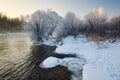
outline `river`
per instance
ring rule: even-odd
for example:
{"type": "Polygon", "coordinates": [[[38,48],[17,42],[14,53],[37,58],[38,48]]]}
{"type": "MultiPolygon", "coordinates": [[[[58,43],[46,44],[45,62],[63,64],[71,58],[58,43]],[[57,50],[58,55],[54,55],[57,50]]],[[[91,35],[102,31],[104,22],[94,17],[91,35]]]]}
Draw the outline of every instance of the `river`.
{"type": "Polygon", "coordinates": [[[55,48],[55,47],[48,46],[44,45],[40,46],[34,46],[29,38],[30,37],[23,33],[21,34],[17,33],[14,33],[7,35],[8,34],[0,36],[0,80],[70,80],[70,73],[67,69],[67,68],[59,66],[56,67],[51,69],[45,69],[45,70],[39,67],[39,65],[43,60],[49,56],[51,56],[55,48]]]}

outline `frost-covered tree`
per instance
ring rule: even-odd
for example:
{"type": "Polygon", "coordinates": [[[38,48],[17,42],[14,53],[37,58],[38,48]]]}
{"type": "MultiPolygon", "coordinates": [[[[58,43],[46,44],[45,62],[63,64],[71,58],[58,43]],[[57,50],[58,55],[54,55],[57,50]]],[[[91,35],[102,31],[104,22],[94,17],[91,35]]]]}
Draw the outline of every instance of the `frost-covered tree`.
{"type": "Polygon", "coordinates": [[[68,12],[65,16],[64,18],[60,16],[55,12],[50,10],[45,11],[39,10],[35,12],[31,15],[26,16],[25,21],[24,29],[32,34],[32,39],[35,41],[42,41],[44,39],[54,38],[55,39],[58,41],[62,39],[64,37],[71,35],[75,37],[81,33],[86,34],[88,37],[89,35],[89,33],[96,34],[102,36],[110,35],[114,33],[114,35],[120,35],[120,17],[115,17],[111,19],[109,19],[105,13],[104,9],[102,8],[97,9],[99,10],[94,9],[89,13],[85,16],[83,20],[81,19],[72,12],[68,12]]]}
{"type": "Polygon", "coordinates": [[[88,23],[90,28],[90,32],[94,33],[99,32],[97,33],[101,32],[99,33],[104,32],[106,32],[104,30],[106,29],[104,29],[106,24],[107,18],[106,14],[105,14],[101,8],[97,10],[95,9],[94,9],[89,13],[85,16],[85,19],[87,23],[88,23]]]}
{"type": "Polygon", "coordinates": [[[66,15],[64,21],[65,19],[65,29],[67,33],[67,35],[73,35],[74,36],[79,34],[80,30],[80,28],[82,28],[81,22],[83,21],[79,20],[81,19],[77,17],[74,13],[70,12],[69,11],[66,15]]]}
{"type": "MultiPolygon", "coordinates": [[[[40,41],[44,38],[46,38],[46,39],[50,37],[51,36],[58,37],[56,36],[55,36],[52,34],[56,32],[56,28],[59,27],[63,26],[63,21],[62,17],[61,17],[55,12],[50,10],[46,11],[41,11],[39,10],[33,13],[33,14],[28,17],[25,27],[24,26],[25,30],[26,30],[32,33],[32,38],[36,41],[40,41]]],[[[55,33],[58,35],[59,33],[60,32],[55,33]]]]}
{"type": "Polygon", "coordinates": [[[120,16],[116,16],[118,17],[113,17],[109,22],[110,26],[109,27],[109,32],[113,38],[113,35],[115,37],[120,36],[120,16]]]}

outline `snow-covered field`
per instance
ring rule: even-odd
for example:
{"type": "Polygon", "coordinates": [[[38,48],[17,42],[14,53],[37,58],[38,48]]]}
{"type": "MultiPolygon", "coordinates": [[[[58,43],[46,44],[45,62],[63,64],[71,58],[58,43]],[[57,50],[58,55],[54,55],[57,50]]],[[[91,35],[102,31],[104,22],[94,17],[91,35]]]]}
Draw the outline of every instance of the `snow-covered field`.
{"type": "MultiPolygon", "coordinates": [[[[101,42],[97,43],[93,41],[89,40],[88,40],[84,37],[82,36],[78,38],[74,38],[71,36],[68,37],[63,39],[63,45],[57,45],[57,47],[55,51],[56,52],[62,54],[60,53],[65,54],[75,54],[79,57],[81,57],[81,54],[87,61],[88,62],[84,65],[83,70],[83,80],[120,80],[120,43],[119,41],[112,43],[111,43],[108,41],[101,42]]],[[[49,43],[49,41],[44,43],[51,45],[52,44],[51,40],[49,43]]],[[[54,61],[53,59],[52,64],[55,63],[54,65],[58,64],[59,66],[60,62],[59,64],[54,61]]],[[[79,60],[77,61],[81,64],[82,64],[79,60]]],[[[46,62],[50,63],[46,60],[45,62],[46,62]]],[[[52,67],[54,67],[53,64],[52,67]]],[[[65,61],[67,62],[66,59],[65,61]]],[[[84,61],[83,64],[85,63],[84,61]]],[[[71,66],[70,64],[69,66],[71,66]]]]}

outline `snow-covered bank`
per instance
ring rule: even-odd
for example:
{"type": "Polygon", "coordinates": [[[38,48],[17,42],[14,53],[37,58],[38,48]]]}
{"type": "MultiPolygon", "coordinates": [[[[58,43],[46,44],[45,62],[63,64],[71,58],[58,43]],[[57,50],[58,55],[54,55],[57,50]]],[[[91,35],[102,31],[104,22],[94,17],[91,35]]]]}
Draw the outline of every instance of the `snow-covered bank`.
{"type": "Polygon", "coordinates": [[[54,57],[49,57],[46,59],[39,65],[40,67],[45,69],[46,68],[50,68],[60,65],[61,61],[61,59],[54,57]]]}
{"type": "Polygon", "coordinates": [[[46,69],[47,68],[51,68],[55,67],[59,65],[64,66],[68,68],[68,70],[72,72],[71,80],[82,80],[82,74],[83,66],[86,62],[86,61],[84,58],[80,57],[70,57],[61,59],[59,58],[53,57],[49,57],[43,61],[40,65],[40,67],[46,69]]]}
{"type": "MultiPolygon", "coordinates": [[[[75,38],[71,36],[67,37],[62,40],[63,44],[64,45],[59,45],[54,43],[54,40],[49,40],[44,42],[45,44],[50,45],[56,45],[57,47],[55,51],[56,53],[61,54],[75,54],[79,57],[83,56],[83,58],[87,60],[87,64],[86,64],[83,62],[83,64],[85,64],[83,68],[83,80],[120,80],[120,42],[119,40],[113,43],[110,43],[107,39],[106,41],[97,43],[89,39],[89,40],[85,37],[81,36],[77,38],[75,38]]],[[[42,62],[45,64],[46,68],[53,67],[57,65],[63,65],[63,62],[62,64],[60,59],[55,58],[55,60],[49,60],[49,57],[48,60],[46,58],[45,62],[42,62]],[[50,65],[47,64],[49,63],[50,65]]],[[[71,62],[69,61],[63,60],[68,63],[68,64],[72,62],[72,61],[78,64],[82,64],[82,62],[80,61],[76,61],[72,60],[71,62]]],[[[73,65],[64,65],[65,66],[70,70],[69,68],[73,67],[73,65]]],[[[76,65],[75,67],[74,65],[74,70],[77,69],[76,65]]],[[[80,80],[78,79],[72,79],[75,80],[80,80]]]]}
{"type": "Polygon", "coordinates": [[[87,60],[87,64],[84,66],[83,71],[83,80],[120,80],[120,42],[111,43],[108,41],[98,43],[91,41],[87,41],[87,39],[85,38],[78,38],[74,39],[73,37],[68,37],[64,39],[63,40],[63,44],[62,46],[58,46],[56,50],[55,51],[55,52],[60,53],[67,53],[65,54],[73,53],[77,53],[78,57],[80,55],[86,56],[85,57],[87,60]]]}

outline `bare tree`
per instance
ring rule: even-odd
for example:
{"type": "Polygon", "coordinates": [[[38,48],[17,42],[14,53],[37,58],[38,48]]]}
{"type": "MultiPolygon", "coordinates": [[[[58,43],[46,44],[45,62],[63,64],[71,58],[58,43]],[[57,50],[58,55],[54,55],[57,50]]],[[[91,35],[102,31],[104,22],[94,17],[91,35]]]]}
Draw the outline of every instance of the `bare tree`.
{"type": "Polygon", "coordinates": [[[86,22],[89,23],[90,28],[90,32],[93,33],[99,33],[104,32],[107,19],[107,16],[105,14],[101,14],[99,15],[98,11],[94,9],[94,10],[87,14],[85,17],[86,22]]]}
{"type": "Polygon", "coordinates": [[[80,18],[76,17],[76,15],[74,13],[70,12],[68,12],[65,17],[65,30],[66,28],[67,35],[71,35],[75,36],[79,34],[81,25],[81,21],[80,18]]]}
{"type": "Polygon", "coordinates": [[[110,22],[110,33],[112,37],[114,36],[115,37],[120,36],[120,16],[116,16],[118,17],[113,17],[110,22]]]}

